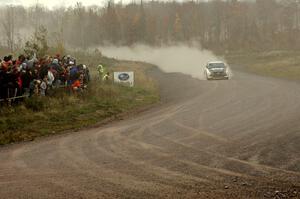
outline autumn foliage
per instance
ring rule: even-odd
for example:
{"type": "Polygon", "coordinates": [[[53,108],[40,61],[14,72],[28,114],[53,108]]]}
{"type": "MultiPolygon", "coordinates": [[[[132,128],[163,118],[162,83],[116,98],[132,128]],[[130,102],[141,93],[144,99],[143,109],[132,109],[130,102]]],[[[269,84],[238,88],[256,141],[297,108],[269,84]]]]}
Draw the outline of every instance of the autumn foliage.
{"type": "MultiPolygon", "coordinates": [[[[196,42],[206,48],[224,51],[229,50],[246,50],[255,51],[293,49],[300,49],[300,14],[299,10],[300,0],[263,0],[249,1],[227,0],[168,2],[151,1],[125,4],[110,1],[103,7],[92,6],[86,7],[79,3],[72,7],[66,8],[59,8],[50,10],[40,5],[31,8],[17,7],[9,7],[10,13],[18,13],[11,22],[14,26],[8,27],[5,22],[2,29],[6,29],[7,43],[12,46],[12,39],[23,38],[25,30],[33,29],[42,25],[46,26],[50,38],[57,38],[52,43],[58,40],[68,46],[85,48],[107,44],[122,45],[131,45],[139,43],[156,46],[178,43],[191,43],[196,42]],[[14,30],[13,35],[8,31],[14,30]]],[[[2,8],[2,14],[4,10],[9,8],[2,8]]]]}

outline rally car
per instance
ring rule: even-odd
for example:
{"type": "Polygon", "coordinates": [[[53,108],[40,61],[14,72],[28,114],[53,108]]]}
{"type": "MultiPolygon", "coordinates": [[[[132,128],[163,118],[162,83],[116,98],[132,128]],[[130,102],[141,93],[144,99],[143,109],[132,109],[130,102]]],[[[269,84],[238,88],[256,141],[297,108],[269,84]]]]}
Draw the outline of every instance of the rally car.
{"type": "Polygon", "coordinates": [[[207,80],[218,79],[229,79],[229,75],[228,68],[224,62],[220,61],[214,61],[212,62],[208,62],[206,66],[205,65],[204,73],[207,80]]]}

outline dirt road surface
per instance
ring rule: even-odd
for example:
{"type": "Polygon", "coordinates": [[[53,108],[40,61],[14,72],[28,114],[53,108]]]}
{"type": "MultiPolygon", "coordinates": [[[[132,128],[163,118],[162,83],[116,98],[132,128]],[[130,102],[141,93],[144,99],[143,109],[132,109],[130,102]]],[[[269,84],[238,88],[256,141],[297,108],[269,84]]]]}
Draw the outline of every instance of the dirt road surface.
{"type": "Polygon", "coordinates": [[[261,77],[236,72],[233,79],[228,81],[202,81],[180,74],[164,74],[155,70],[151,72],[160,82],[162,101],[157,107],[124,120],[112,123],[101,127],[63,135],[40,139],[33,142],[7,146],[0,149],[0,199],[28,198],[32,199],[51,198],[55,199],[68,198],[215,198],[300,198],[300,85],[296,83],[261,77]]]}

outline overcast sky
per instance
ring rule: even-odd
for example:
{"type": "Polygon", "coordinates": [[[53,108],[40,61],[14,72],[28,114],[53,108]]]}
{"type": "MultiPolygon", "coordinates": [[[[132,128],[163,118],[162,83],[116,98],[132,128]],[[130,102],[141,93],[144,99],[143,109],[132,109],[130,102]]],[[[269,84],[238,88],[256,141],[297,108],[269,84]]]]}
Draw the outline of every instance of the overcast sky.
{"type": "MultiPolygon", "coordinates": [[[[11,5],[17,5],[30,6],[35,5],[38,1],[38,3],[48,7],[51,8],[59,6],[63,6],[67,7],[69,6],[73,6],[77,3],[75,2],[80,2],[84,5],[86,6],[93,5],[97,5],[102,6],[106,4],[107,0],[0,0],[0,6],[11,5]]],[[[116,4],[117,3],[121,1],[124,3],[125,3],[134,2],[132,1],[140,2],[140,0],[115,0],[116,4]]],[[[183,2],[189,0],[176,0],[183,2]]],[[[174,1],[172,0],[159,0],[162,1],[174,1]]],[[[202,1],[210,1],[208,0],[199,0],[202,1]]],[[[143,0],[146,1],[148,0],[143,0]]]]}
{"type": "MultiPolygon", "coordinates": [[[[109,0],[0,0],[0,6],[13,5],[22,5],[28,7],[36,4],[37,3],[41,4],[49,8],[51,8],[61,6],[67,7],[69,6],[73,6],[77,3],[75,2],[81,2],[83,5],[88,6],[93,5],[104,6],[107,2],[109,0]]],[[[127,3],[133,2],[134,1],[139,2],[142,0],[116,0],[113,2],[117,3],[121,1],[126,4],[127,3]]],[[[182,2],[186,1],[190,1],[188,0],[175,0],[178,1],[182,2]]],[[[174,1],[172,0],[159,0],[162,1],[174,1]]],[[[209,0],[199,0],[202,1],[211,1],[209,0]]],[[[144,0],[142,1],[146,1],[148,0],[144,0]]]]}
{"type": "MultiPolygon", "coordinates": [[[[75,5],[77,1],[78,2],[82,2],[84,6],[85,5],[99,5],[101,6],[106,4],[107,0],[80,0],[76,1],[72,0],[0,0],[0,5],[12,5],[10,4],[19,5],[30,6],[36,4],[37,2],[51,8],[55,6],[61,6],[59,5],[68,6],[75,5]]],[[[131,1],[129,0],[123,0],[124,3],[131,1]]],[[[117,2],[119,1],[114,1],[117,2]]]]}

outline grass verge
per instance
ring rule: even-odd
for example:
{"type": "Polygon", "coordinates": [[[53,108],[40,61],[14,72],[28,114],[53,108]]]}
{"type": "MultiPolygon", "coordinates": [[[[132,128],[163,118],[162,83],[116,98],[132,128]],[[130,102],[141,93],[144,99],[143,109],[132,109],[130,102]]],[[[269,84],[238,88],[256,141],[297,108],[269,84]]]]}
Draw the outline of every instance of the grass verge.
{"type": "Polygon", "coordinates": [[[292,80],[300,80],[300,52],[296,51],[270,51],[272,52],[248,53],[238,53],[234,52],[226,54],[225,57],[228,63],[233,69],[253,73],[265,76],[280,78],[292,80]]]}
{"type": "MultiPolygon", "coordinates": [[[[98,57],[94,61],[104,63],[109,66],[110,72],[128,70],[135,71],[136,79],[136,86],[132,88],[126,86],[118,85],[111,83],[104,84],[94,79],[90,84],[88,89],[83,94],[74,94],[66,90],[55,90],[50,97],[37,97],[28,99],[19,105],[11,108],[5,107],[0,107],[0,145],[23,141],[29,141],[33,140],[37,137],[55,134],[68,130],[75,130],[87,127],[100,122],[108,118],[116,117],[121,114],[155,103],[159,101],[159,93],[156,85],[154,81],[146,75],[147,70],[152,66],[146,64],[133,62],[127,62],[108,59],[106,58],[102,59],[98,57]]],[[[89,63],[93,75],[95,63],[89,63]]]]}

